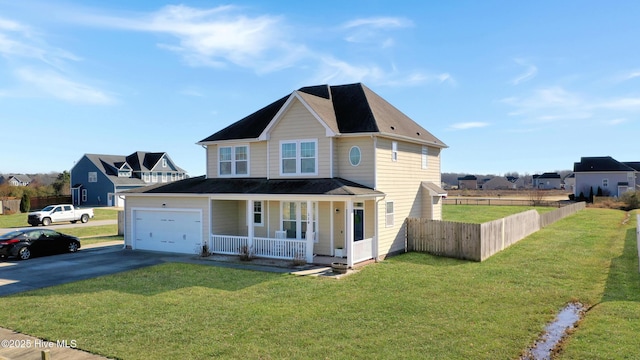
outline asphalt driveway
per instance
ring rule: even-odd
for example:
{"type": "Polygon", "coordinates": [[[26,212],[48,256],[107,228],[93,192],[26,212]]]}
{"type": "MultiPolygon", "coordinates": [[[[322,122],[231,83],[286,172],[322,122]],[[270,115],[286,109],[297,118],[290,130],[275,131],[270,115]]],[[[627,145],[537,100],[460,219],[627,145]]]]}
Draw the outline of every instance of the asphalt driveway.
{"type": "MultiPolygon", "coordinates": [[[[24,261],[9,259],[0,260],[0,296],[4,296],[30,290],[72,282],[125,271],[158,264],[164,262],[163,258],[167,259],[167,254],[139,251],[123,250],[121,243],[116,245],[82,248],[78,252],[34,258],[24,261]]],[[[182,255],[170,254],[171,257],[179,257],[182,255]]]]}

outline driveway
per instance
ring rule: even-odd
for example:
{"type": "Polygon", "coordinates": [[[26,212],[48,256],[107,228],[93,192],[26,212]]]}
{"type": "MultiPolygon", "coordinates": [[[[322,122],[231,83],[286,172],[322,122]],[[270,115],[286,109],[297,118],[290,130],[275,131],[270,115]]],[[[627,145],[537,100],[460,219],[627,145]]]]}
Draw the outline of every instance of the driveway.
{"type": "MultiPolygon", "coordinates": [[[[122,250],[122,243],[115,245],[101,246],[82,248],[78,252],[34,258],[24,261],[12,259],[0,260],[0,296],[4,296],[30,290],[72,282],[158,264],[164,262],[163,258],[168,258],[167,253],[157,253],[140,251],[122,250]]],[[[180,257],[180,255],[170,254],[170,258],[180,257]]]]}

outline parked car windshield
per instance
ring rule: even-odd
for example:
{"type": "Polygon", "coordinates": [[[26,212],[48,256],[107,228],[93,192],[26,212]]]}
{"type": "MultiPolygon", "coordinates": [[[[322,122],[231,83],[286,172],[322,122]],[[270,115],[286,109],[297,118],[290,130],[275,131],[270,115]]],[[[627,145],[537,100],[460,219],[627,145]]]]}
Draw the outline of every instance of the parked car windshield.
{"type": "Polygon", "coordinates": [[[25,232],[22,231],[13,231],[0,236],[0,239],[11,239],[21,235],[25,232]]]}
{"type": "Polygon", "coordinates": [[[42,211],[49,211],[53,210],[55,206],[49,205],[51,206],[48,206],[42,209],[42,211]]]}

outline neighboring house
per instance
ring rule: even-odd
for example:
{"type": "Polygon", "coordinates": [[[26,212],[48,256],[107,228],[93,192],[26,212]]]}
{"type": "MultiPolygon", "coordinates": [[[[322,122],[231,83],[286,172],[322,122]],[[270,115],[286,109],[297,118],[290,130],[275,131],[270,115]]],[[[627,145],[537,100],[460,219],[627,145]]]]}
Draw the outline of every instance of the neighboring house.
{"type": "Polygon", "coordinates": [[[472,189],[474,190],[478,188],[478,181],[476,176],[472,175],[466,175],[468,176],[460,177],[458,179],[458,189],[462,190],[465,189],[472,189]]]}
{"type": "Polygon", "coordinates": [[[24,175],[12,175],[7,178],[6,182],[11,186],[27,186],[31,183],[31,179],[28,176],[24,175]]]}
{"type": "Polygon", "coordinates": [[[562,177],[557,173],[553,173],[547,172],[540,175],[533,175],[533,187],[537,189],[547,189],[545,190],[554,189],[562,189],[562,177]]]}
{"type": "Polygon", "coordinates": [[[185,253],[200,252],[204,243],[212,253],[235,254],[250,252],[256,256],[285,259],[303,259],[311,263],[315,256],[334,256],[344,252],[348,266],[371,259],[380,259],[405,250],[405,218],[410,217],[441,219],[442,199],[447,193],[441,188],[440,151],[448,146],[441,141],[361,83],[337,86],[321,85],[301,88],[197,143],[206,148],[207,175],[169,184],[162,184],[125,192],[125,244],[128,248],[185,253]]]}
{"type": "Polygon", "coordinates": [[[564,186],[564,189],[573,193],[574,193],[575,189],[575,174],[573,173],[569,174],[563,179],[564,186]]]}
{"type": "Polygon", "coordinates": [[[604,196],[613,196],[618,197],[627,191],[636,190],[638,170],[626,164],[637,164],[635,163],[624,163],[616,160],[609,156],[605,157],[582,157],[579,162],[574,163],[575,185],[574,190],[574,194],[577,198],[581,193],[586,197],[590,195],[592,190],[595,195],[600,187],[604,196]]]}
{"type": "Polygon", "coordinates": [[[515,189],[516,187],[515,182],[509,181],[509,178],[496,176],[490,179],[483,184],[482,189],[485,190],[496,190],[515,189]]]}
{"type": "Polygon", "coordinates": [[[138,151],[128,156],[112,155],[86,154],[75,164],[70,173],[70,181],[72,185],[71,192],[73,204],[91,206],[124,206],[124,200],[119,194],[123,191],[133,189],[157,183],[166,183],[187,178],[186,172],[175,164],[166,152],[142,152],[138,151]]]}

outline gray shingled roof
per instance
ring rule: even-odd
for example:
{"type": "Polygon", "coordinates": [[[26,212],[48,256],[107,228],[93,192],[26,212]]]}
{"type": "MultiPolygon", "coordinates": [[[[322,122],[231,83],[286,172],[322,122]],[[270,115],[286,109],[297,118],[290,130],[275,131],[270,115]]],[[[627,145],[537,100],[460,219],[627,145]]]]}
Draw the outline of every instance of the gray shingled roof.
{"type": "MultiPolygon", "coordinates": [[[[141,179],[134,177],[129,178],[125,177],[118,177],[118,171],[125,162],[136,172],[147,172],[153,169],[165,153],[161,152],[144,152],[138,151],[128,156],[118,155],[94,154],[84,154],[88,159],[116,185],[125,186],[143,186],[147,184],[141,179]]],[[[185,172],[184,170],[176,166],[177,172],[185,172]]]]}
{"type": "Polygon", "coordinates": [[[374,92],[361,83],[334,86],[323,85],[304,87],[274,102],[204,139],[200,143],[223,140],[246,139],[254,139],[259,137],[292,95],[296,94],[305,101],[324,122],[331,129],[337,134],[370,133],[377,133],[390,136],[399,136],[444,147],[444,143],[374,92]]]}
{"type": "Polygon", "coordinates": [[[592,172],[615,171],[622,171],[627,172],[632,171],[636,171],[634,168],[624,164],[616,160],[609,156],[604,157],[582,157],[580,162],[574,163],[574,172],[592,172]]]}
{"type": "Polygon", "coordinates": [[[212,178],[207,179],[205,175],[169,183],[158,184],[125,191],[125,194],[141,193],[146,194],[292,194],[315,195],[365,195],[380,196],[385,194],[371,188],[340,178],[296,179],[237,178],[228,179],[212,178]]]}

